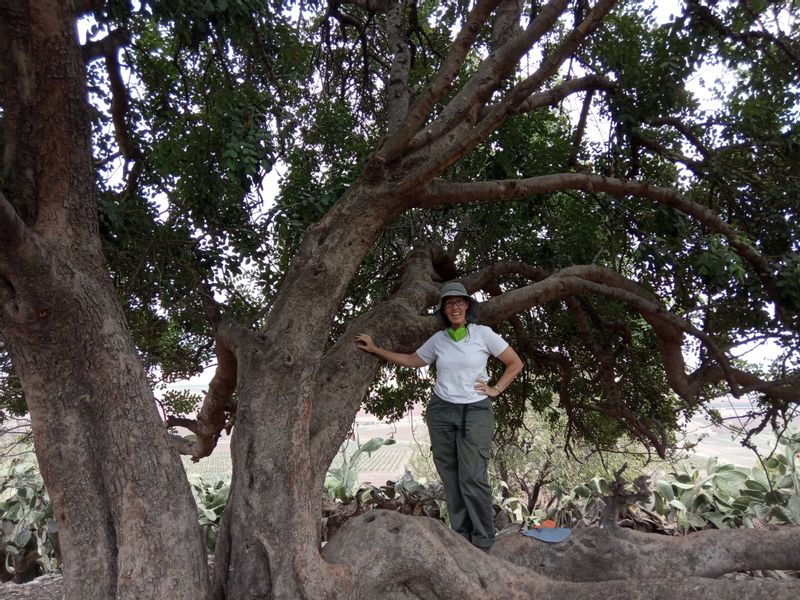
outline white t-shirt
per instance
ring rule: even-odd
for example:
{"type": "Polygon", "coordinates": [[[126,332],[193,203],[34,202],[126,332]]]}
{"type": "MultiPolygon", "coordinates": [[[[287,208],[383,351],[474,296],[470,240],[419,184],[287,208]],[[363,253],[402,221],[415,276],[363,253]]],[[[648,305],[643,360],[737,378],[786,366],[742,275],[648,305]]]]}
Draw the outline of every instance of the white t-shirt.
{"type": "Polygon", "coordinates": [[[442,399],[455,404],[467,404],[481,401],[487,397],[474,390],[474,385],[477,380],[488,381],[488,374],[486,368],[489,355],[498,356],[510,346],[506,341],[489,327],[481,325],[469,324],[467,336],[458,342],[454,341],[446,331],[439,331],[428,339],[415,353],[428,365],[436,362],[437,376],[433,392],[442,399]]]}

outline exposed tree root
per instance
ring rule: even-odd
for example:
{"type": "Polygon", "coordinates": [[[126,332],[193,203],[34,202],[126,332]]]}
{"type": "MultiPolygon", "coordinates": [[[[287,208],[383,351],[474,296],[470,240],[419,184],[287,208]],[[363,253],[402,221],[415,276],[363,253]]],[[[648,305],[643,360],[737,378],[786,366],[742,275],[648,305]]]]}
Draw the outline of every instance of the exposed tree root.
{"type": "MultiPolygon", "coordinates": [[[[768,537],[782,533],[771,530],[763,536],[736,535],[737,531],[713,532],[697,543],[692,536],[679,538],[624,532],[612,536],[600,529],[597,533],[575,532],[568,543],[547,544],[516,535],[501,536],[488,556],[434,519],[408,517],[394,512],[375,510],[349,521],[323,550],[325,560],[349,565],[354,583],[353,598],[411,599],[493,598],[502,599],[531,598],[610,599],[715,599],[719,598],[793,600],[800,594],[800,581],[781,581],[758,579],[740,581],[709,579],[696,576],[704,568],[690,568],[692,561],[702,564],[710,563],[709,571],[718,572],[720,559],[713,557],[720,547],[753,546],[753,554],[764,554],[764,543],[777,548],[790,541],[768,537]],[[551,559],[549,555],[561,557],[571,553],[569,547],[582,554],[575,560],[551,559]],[[514,564],[505,559],[511,556],[524,559],[514,564]],[[645,541],[663,537],[666,543],[645,541]],[[617,578],[609,581],[609,572],[617,578]],[[689,555],[679,561],[681,553],[689,555]],[[603,576],[590,576],[602,572],[603,576]]],[[[792,529],[785,537],[797,537],[797,529],[792,529]]],[[[739,563],[732,559],[729,564],[734,571],[739,563]]],[[[799,556],[788,549],[785,554],[799,556]]]]}
{"type": "Polygon", "coordinates": [[[739,571],[770,570],[800,570],[800,527],[775,526],[762,529],[705,530],[684,536],[671,536],[645,533],[623,528],[610,529],[592,528],[575,529],[568,539],[555,545],[533,541],[522,535],[501,536],[493,549],[493,555],[506,559],[529,570],[553,578],[574,581],[593,581],[658,577],[666,572],[674,575],[712,578],[739,571]]]}

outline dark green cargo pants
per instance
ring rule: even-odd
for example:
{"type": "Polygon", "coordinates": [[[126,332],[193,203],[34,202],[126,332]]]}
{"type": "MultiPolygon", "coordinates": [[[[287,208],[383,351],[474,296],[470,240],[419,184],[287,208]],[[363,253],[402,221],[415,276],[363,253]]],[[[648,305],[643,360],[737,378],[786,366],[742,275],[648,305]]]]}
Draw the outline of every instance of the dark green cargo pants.
{"type": "Polygon", "coordinates": [[[434,394],[426,410],[426,421],[429,431],[434,462],[445,489],[451,529],[467,538],[473,545],[483,548],[490,547],[494,541],[494,514],[492,492],[488,480],[488,464],[491,441],[494,429],[494,416],[490,398],[467,405],[448,403],[434,394]]]}

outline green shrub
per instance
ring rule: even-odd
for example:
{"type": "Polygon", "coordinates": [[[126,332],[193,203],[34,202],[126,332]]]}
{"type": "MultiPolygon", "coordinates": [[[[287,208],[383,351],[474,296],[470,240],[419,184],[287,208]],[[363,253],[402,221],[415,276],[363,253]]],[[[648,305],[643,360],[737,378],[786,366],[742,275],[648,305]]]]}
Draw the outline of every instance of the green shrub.
{"type": "Polygon", "coordinates": [[[348,455],[348,443],[344,444],[339,452],[341,460],[338,466],[331,466],[327,472],[324,484],[325,491],[332,498],[345,503],[350,502],[355,496],[359,489],[358,474],[358,462],[364,453],[368,456],[382,447],[396,443],[394,439],[377,437],[371,439],[362,445],[359,440],[356,440],[356,449],[348,455]]]}
{"type": "Polygon", "coordinates": [[[717,528],[738,527],[753,527],[755,519],[765,524],[800,524],[800,475],[798,471],[797,456],[800,451],[800,432],[778,439],[778,446],[783,452],[775,452],[755,466],[749,469],[727,464],[720,464],[715,457],[708,460],[704,473],[694,469],[673,473],[671,479],[656,482],[654,493],[655,497],[655,510],[665,516],[675,518],[680,529],[684,531],[702,528],[710,524],[717,528]]]}
{"type": "Polygon", "coordinates": [[[42,479],[35,464],[21,462],[14,460],[0,473],[0,520],[2,527],[0,534],[0,555],[3,559],[0,568],[2,578],[6,580],[11,579],[18,583],[28,581],[43,573],[56,570],[60,563],[56,522],[53,518],[52,508],[42,479]]]}
{"type": "Polygon", "coordinates": [[[204,540],[209,551],[214,552],[221,521],[230,492],[230,483],[224,480],[219,480],[215,482],[207,482],[200,477],[196,476],[190,478],[190,484],[197,507],[198,521],[202,531],[204,540]]]}

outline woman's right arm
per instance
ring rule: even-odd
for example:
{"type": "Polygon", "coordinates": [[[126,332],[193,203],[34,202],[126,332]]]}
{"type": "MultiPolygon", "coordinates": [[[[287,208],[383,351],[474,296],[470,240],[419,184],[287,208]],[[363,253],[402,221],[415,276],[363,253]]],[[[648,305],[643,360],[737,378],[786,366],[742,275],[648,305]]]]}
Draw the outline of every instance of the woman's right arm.
{"type": "Polygon", "coordinates": [[[384,349],[376,345],[368,334],[360,334],[355,337],[355,342],[358,348],[362,350],[373,354],[387,361],[399,366],[414,368],[420,368],[428,365],[416,353],[406,354],[394,352],[384,349]]]}

